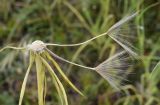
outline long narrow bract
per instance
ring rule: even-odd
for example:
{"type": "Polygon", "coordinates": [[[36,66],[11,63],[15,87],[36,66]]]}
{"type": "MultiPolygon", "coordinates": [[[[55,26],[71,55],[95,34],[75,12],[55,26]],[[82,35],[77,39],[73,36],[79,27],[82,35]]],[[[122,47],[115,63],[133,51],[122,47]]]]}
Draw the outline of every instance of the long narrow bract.
{"type": "Polygon", "coordinates": [[[49,72],[52,77],[53,81],[57,82],[55,84],[57,88],[56,88],[58,92],[61,99],[61,104],[64,105],[68,105],[68,102],[66,93],[64,88],[62,84],[53,70],[44,58],[41,57],[41,59],[44,65],[45,65],[49,72]]]}
{"type": "Polygon", "coordinates": [[[45,103],[44,98],[45,84],[45,69],[43,64],[40,58],[40,55],[38,54],[37,53],[35,59],[36,65],[37,79],[38,94],[38,104],[41,105],[45,105],[45,104],[44,101],[45,103]]]}
{"type": "Polygon", "coordinates": [[[63,72],[60,67],[54,59],[46,52],[46,55],[47,57],[53,64],[57,69],[67,83],[77,92],[81,95],[84,96],[82,92],[75,86],[74,86],[70,80],[68,78],[63,72]]]}
{"type": "Polygon", "coordinates": [[[25,76],[24,79],[21,89],[19,101],[19,104],[17,105],[22,105],[22,102],[25,90],[28,77],[30,71],[34,61],[34,54],[33,56],[32,52],[30,52],[30,56],[29,67],[28,68],[25,76]]]}

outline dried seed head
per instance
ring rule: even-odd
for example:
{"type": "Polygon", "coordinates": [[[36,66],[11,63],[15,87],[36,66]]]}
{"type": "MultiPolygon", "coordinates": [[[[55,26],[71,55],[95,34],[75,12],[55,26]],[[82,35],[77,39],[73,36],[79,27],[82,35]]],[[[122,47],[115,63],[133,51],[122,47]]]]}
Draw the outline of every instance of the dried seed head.
{"type": "Polygon", "coordinates": [[[44,51],[44,47],[45,49],[46,47],[45,43],[39,40],[34,41],[31,45],[30,43],[27,47],[30,51],[31,50],[35,52],[39,52],[40,53],[44,51]]]}

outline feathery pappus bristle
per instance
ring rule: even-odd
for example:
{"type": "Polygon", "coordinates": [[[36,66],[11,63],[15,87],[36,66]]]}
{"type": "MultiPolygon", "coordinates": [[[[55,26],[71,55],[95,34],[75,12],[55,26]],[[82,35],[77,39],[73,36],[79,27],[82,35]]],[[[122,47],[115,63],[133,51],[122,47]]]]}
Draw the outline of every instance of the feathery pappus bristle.
{"type": "Polygon", "coordinates": [[[138,13],[134,13],[134,14],[127,16],[126,17],[122,19],[111,27],[108,31],[108,35],[122,47],[130,54],[134,57],[135,57],[139,54],[137,54],[137,50],[134,46],[134,44],[133,44],[135,40],[133,40],[137,38],[135,38],[136,36],[135,37],[136,33],[136,29],[139,27],[136,28],[132,26],[129,26],[131,25],[127,22],[134,18],[137,14],[138,13]]]}
{"type": "Polygon", "coordinates": [[[100,64],[96,67],[95,68],[95,69],[97,72],[98,73],[106,80],[115,88],[119,90],[121,85],[123,85],[122,82],[123,81],[128,81],[125,79],[128,73],[127,70],[131,65],[129,62],[130,59],[128,53],[127,55],[126,51],[121,51],[123,52],[120,52],[112,56],[100,64]]]}

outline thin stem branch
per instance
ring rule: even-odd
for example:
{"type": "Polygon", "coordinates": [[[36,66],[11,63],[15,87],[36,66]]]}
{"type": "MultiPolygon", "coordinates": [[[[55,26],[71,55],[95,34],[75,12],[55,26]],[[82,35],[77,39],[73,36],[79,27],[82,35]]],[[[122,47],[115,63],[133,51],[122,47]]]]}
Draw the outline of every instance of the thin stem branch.
{"type": "Polygon", "coordinates": [[[15,47],[11,46],[7,46],[5,47],[1,49],[0,48],[0,52],[1,52],[6,49],[11,49],[20,50],[24,50],[26,48],[24,47],[15,47]]]}
{"type": "Polygon", "coordinates": [[[95,70],[95,68],[85,66],[72,62],[65,59],[57,55],[51,51],[49,49],[45,48],[48,52],[49,53],[54,57],[67,63],[72,64],[76,66],[81,67],[86,69],[95,70]]]}
{"type": "Polygon", "coordinates": [[[91,41],[96,39],[100,37],[108,34],[108,30],[107,32],[101,34],[90,39],[80,43],[74,44],[56,44],[52,43],[54,44],[50,43],[44,43],[48,46],[54,46],[65,47],[69,46],[70,47],[75,46],[79,46],[90,42],[91,41]]]}

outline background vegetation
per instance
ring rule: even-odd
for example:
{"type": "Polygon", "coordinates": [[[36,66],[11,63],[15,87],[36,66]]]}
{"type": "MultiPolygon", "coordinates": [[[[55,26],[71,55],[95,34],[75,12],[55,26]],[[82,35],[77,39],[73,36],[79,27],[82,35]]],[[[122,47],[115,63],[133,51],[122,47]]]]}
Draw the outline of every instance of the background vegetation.
{"type": "MultiPolygon", "coordinates": [[[[85,98],[77,94],[67,85],[65,85],[67,92],[70,105],[160,105],[160,68],[158,64],[151,78],[150,74],[160,59],[160,2],[157,0],[0,0],[0,46],[2,47],[11,44],[15,46],[21,46],[33,41],[39,39],[45,42],[56,43],[76,43],[84,41],[106,31],[112,25],[123,17],[130,13],[137,11],[141,11],[131,24],[131,28],[135,29],[137,43],[133,43],[139,50],[139,54],[142,59],[141,61],[136,61],[131,71],[135,74],[130,74],[127,78],[130,82],[125,85],[124,86],[122,91],[116,91],[101,77],[96,73],[61,62],[59,62],[65,72],[72,81],[86,96],[85,98]],[[135,28],[140,26],[141,29],[135,28]]],[[[19,52],[12,50],[7,50],[4,52],[0,53],[0,105],[17,105],[21,86],[28,63],[28,59],[25,52],[19,52]]],[[[119,46],[107,36],[106,37],[100,38],[92,42],[88,46],[84,45],[79,47],[50,47],[51,50],[60,56],[78,63],[81,64],[93,67],[97,65],[114,53],[119,46]]],[[[24,98],[24,105],[37,105],[37,92],[35,70],[33,70],[29,77],[27,88],[24,98]]],[[[47,95],[46,99],[47,105],[57,105],[57,95],[55,89],[52,85],[48,85],[47,95]]],[[[46,82],[50,83],[51,79],[48,77],[46,82]]]]}

